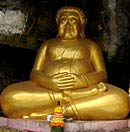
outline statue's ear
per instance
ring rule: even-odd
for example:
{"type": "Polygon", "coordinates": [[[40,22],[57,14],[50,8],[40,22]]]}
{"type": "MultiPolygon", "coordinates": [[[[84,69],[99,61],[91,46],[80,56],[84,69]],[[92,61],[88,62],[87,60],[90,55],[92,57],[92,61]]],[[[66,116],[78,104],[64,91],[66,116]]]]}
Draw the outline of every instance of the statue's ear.
{"type": "Polygon", "coordinates": [[[87,18],[84,18],[81,23],[83,28],[85,28],[87,23],[87,18]]]}
{"type": "Polygon", "coordinates": [[[87,19],[86,17],[83,21],[83,25],[86,25],[87,23],[87,19]]]}
{"type": "Polygon", "coordinates": [[[84,31],[87,23],[87,18],[84,18],[82,21],[82,25],[80,26],[82,26],[80,34],[81,38],[86,38],[84,31]]]}

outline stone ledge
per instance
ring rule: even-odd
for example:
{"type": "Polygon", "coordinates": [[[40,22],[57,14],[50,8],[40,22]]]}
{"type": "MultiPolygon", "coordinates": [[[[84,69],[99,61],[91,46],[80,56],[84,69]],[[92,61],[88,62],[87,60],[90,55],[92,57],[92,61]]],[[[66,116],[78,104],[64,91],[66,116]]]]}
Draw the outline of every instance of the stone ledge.
{"type": "MultiPolygon", "coordinates": [[[[128,127],[130,127],[130,122],[127,118],[127,120],[120,120],[102,121],[82,121],[66,122],[65,125],[65,132],[90,132],[88,131],[95,132],[107,132],[119,130],[116,132],[126,132],[123,130],[127,130],[128,127]]],[[[0,118],[0,127],[6,127],[15,129],[20,130],[25,130],[37,132],[50,132],[51,130],[51,129],[48,122],[47,121],[37,120],[18,119],[12,119],[1,117],[0,118]]]]}

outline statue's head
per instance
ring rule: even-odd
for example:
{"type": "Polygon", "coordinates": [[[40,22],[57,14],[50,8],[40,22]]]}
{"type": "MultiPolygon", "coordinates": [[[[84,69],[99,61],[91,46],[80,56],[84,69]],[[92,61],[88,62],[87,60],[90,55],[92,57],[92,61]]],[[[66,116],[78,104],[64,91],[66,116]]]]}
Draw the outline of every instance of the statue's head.
{"type": "Polygon", "coordinates": [[[68,6],[66,7],[62,7],[62,8],[58,10],[56,18],[56,20],[58,27],[58,36],[62,37],[64,39],[74,39],[79,37],[84,38],[85,38],[84,31],[86,25],[87,19],[86,19],[84,14],[82,10],[76,7],[68,6]]]}

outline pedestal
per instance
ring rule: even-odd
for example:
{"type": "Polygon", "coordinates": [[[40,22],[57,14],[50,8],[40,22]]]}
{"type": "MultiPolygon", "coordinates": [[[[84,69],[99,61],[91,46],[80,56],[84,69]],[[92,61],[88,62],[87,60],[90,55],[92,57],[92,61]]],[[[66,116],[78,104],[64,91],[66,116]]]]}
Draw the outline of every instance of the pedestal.
{"type": "MultiPolygon", "coordinates": [[[[103,121],[82,121],[66,122],[65,125],[65,132],[111,132],[109,131],[118,132],[126,132],[127,130],[129,131],[130,129],[128,130],[128,124],[130,128],[130,121],[128,119],[126,120],[121,120],[103,121]]],[[[1,128],[4,127],[12,128],[20,131],[20,130],[24,132],[25,130],[29,132],[50,132],[50,130],[51,130],[48,122],[46,121],[39,120],[35,120],[17,119],[12,119],[0,117],[0,126],[1,128]]]]}

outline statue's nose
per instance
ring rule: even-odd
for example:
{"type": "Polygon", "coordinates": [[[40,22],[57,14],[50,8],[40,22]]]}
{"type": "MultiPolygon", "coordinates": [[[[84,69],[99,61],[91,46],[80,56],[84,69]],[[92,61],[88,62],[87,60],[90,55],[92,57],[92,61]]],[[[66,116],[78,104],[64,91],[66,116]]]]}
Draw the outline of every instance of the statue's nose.
{"type": "Polygon", "coordinates": [[[72,25],[71,24],[69,19],[66,24],[68,26],[72,25]]]}

